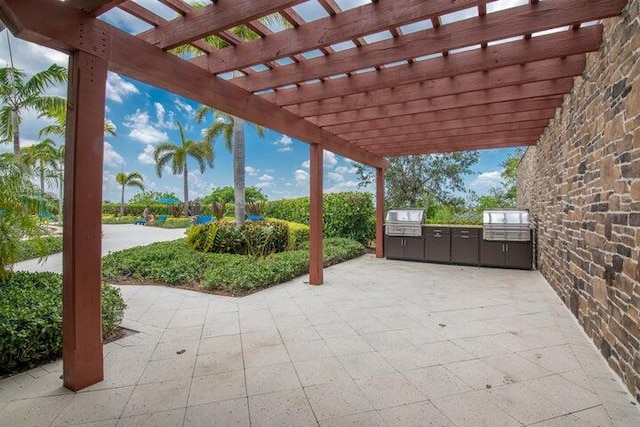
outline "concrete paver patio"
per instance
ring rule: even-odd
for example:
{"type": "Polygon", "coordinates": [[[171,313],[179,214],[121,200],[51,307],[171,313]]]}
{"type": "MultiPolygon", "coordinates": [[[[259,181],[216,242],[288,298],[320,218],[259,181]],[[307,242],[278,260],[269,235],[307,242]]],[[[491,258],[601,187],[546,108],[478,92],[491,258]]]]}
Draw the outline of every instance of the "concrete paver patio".
{"type": "Polygon", "coordinates": [[[640,412],[563,304],[538,272],[491,269],[379,260],[369,255],[326,269],[324,286],[309,287],[302,278],[241,298],[229,298],[155,286],[126,286],[121,288],[128,305],[123,326],[139,332],[105,346],[105,380],[76,394],[61,386],[61,361],[0,381],[0,424],[10,426],[55,426],[70,425],[105,426],[347,426],[639,426],[640,412]]]}

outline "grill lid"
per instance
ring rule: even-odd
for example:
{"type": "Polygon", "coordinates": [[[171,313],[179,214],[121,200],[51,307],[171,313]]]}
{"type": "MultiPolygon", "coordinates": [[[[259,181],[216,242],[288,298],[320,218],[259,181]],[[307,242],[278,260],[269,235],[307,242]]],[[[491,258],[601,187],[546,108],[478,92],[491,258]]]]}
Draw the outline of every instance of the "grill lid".
{"type": "Polygon", "coordinates": [[[424,212],[424,208],[401,208],[397,209],[391,209],[387,212],[386,221],[388,223],[411,224],[421,224],[423,220],[424,212]]]}
{"type": "Polygon", "coordinates": [[[483,225],[486,226],[506,227],[513,226],[529,227],[529,214],[527,210],[513,210],[503,209],[501,210],[487,210],[483,211],[483,225]]]}

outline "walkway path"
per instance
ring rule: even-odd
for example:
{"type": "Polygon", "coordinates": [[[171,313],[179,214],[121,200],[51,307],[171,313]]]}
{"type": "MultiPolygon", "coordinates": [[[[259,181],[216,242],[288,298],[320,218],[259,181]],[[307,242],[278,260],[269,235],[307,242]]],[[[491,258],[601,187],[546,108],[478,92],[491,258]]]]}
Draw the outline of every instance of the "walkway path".
{"type": "MultiPolygon", "coordinates": [[[[166,229],[155,227],[149,227],[138,225],[103,225],[102,254],[106,255],[111,252],[117,251],[132,247],[143,245],[147,245],[154,242],[173,240],[184,237],[184,229],[166,229]]],[[[51,254],[42,264],[36,259],[20,262],[15,265],[15,271],[34,271],[32,272],[46,271],[62,273],[62,253],[51,254]]]]}

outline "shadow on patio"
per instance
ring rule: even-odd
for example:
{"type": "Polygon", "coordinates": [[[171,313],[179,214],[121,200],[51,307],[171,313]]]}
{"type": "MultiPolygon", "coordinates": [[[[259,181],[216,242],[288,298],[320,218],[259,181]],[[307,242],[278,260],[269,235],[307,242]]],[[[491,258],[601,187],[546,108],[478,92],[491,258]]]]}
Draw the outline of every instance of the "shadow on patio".
{"type": "Polygon", "coordinates": [[[242,425],[483,426],[531,425],[538,423],[545,426],[640,425],[640,415],[629,395],[539,272],[506,270],[388,261],[367,256],[326,269],[324,286],[306,286],[301,278],[243,298],[227,298],[161,287],[121,287],[129,307],[122,325],[140,332],[105,346],[105,381],[74,394],[61,386],[61,361],[0,381],[0,421],[12,426],[93,424],[103,426],[242,425]]]}

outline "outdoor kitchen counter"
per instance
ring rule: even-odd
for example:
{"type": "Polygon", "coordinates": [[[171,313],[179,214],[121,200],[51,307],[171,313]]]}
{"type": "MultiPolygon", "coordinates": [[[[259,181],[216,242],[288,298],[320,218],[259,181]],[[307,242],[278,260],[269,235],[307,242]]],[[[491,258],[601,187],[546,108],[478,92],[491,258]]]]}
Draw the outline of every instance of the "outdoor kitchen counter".
{"type": "Polygon", "coordinates": [[[483,239],[483,225],[445,224],[421,224],[422,231],[421,236],[401,237],[385,235],[384,250],[386,258],[392,259],[479,266],[525,269],[531,269],[533,264],[533,247],[532,242],[515,242],[487,241],[483,239]]]}

